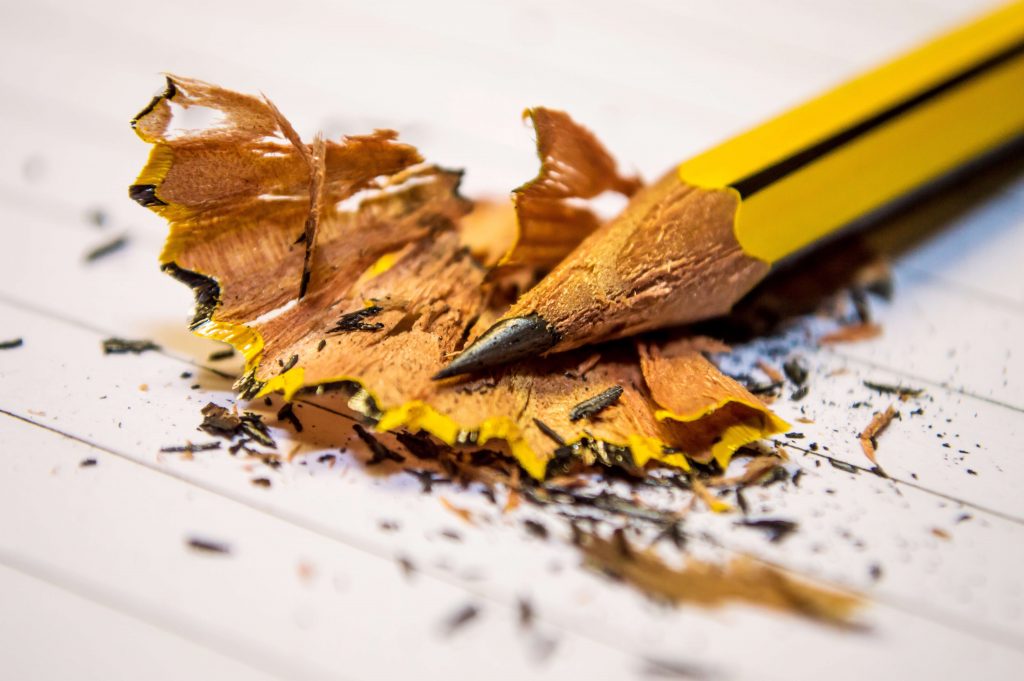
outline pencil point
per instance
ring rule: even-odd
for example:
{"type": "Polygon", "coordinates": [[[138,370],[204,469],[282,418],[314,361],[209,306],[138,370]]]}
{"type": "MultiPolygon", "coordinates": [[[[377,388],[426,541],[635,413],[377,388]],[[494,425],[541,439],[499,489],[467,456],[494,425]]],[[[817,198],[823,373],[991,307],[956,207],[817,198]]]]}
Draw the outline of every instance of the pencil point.
{"type": "Polygon", "coordinates": [[[490,368],[540,354],[554,346],[559,341],[559,334],[541,317],[536,312],[522,317],[514,317],[500,321],[489,329],[447,366],[431,378],[437,380],[490,368]]]}

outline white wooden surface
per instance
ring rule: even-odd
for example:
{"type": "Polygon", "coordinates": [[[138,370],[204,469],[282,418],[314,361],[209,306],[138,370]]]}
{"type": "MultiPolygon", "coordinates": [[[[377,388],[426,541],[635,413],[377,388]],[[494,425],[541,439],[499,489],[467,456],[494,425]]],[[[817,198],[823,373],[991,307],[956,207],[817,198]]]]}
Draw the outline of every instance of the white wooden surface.
{"type": "Polygon", "coordinates": [[[579,555],[561,541],[529,538],[518,523],[531,509],[504,517],[474,494],[445,489],[426,497],[411,476],[376,477],[345,456],[333,467],[315,462],[350,426],[341,417],[305,404],[296,408],[307,429],[300,463],[275,471],[212,451],[187,462],[157,450],[192,436],[203,403],[231,403],[230,381],[202,367],[214,347],[185,331],[191,293],[155,269],[165,225],[125,196],[147,152],[126,122],[162,84],[157,72],[172,71],[271,96],[301,130],[357,133],[391,125],[436,161],[468,168],[467,192],[500,194],[535,172],[532,144],[517,115],[531,103],[564,107],[597,132],[619,158],[651,178],[686,156],[985,7],[955,1],[636,3],[215,3],[188,1],[170,4],[5,2],[0,9],[0,121],[5,129],[0,165],[0,338],[24,336],[26,346],[0,355],[0,675],[9,679],[121,678],[631,678],[648,676],[650,658],[690,665],[711,678],[1016,678],[1024,661],[1024,500],[1024,444],[1024,277],[1024,179],[1013,181],[963,210],[897,263],[897,296],[881,310],[882,339],[804,353],[813,366],[811,394],[801,403],[776,403],[784,418],[809,417],[804,440],[784,441],[804,475],[799,486],[777,485],[750,495],[752,507],[800,521],[800,530],[781,545],[732,525],[734,518],[699,512],[688,519],[695,551],[719,559],[746,552],[802,576],[869,594],[866,633],[843,632],[748,607],[669,610],[579,568],[579,555]],[[927,388],[885,435],[878,454],[891,479],[836,470],[826,457],[867,468],[854,436],[887,401],[861,385],[865,379],[927,388]],[[164,352],[105,358],[99,342],[110,335],[154,338],[164,352]],[[448,638],[440,632],[446,618],[470,602],[481,608],[479,619],[448,638]],[[84,252],[124,232],[130,246],[92,265],[81,262],[84,252]],[[536,631],[519,631],[515,601],[526,595],[539,611],[536,631]],[[465,526],[437,502],[439,495],[477,511],[484,522],[465,526]],[[185,546],[195,536],[230,544],[230,555],[201,554],[185,546]],[[84,219],[96,207],[111,217],[101,230],[84,219]],[[417,565],[412,577],[402,574],[400,556],[417,565]],[[271,489],[252,486],[253,477],[270,477],[271,489]]]}

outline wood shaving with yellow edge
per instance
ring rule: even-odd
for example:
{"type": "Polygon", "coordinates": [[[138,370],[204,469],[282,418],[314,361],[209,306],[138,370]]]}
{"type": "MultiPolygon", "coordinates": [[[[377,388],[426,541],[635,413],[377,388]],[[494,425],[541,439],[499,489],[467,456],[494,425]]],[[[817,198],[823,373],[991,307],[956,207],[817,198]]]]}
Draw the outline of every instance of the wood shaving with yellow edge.
{"type": "Polygon", "coordinates": [[[398,141],[394,130],[305,143],[268,99],[236,93],[195,79],[167,76],[167,87],[132,122],[138,136],[154,146],[130,193],[132,198],[167,219],[171,229],[160,259],[163,270],[194,289],[197,305],[190,329],[197,335],[229,343],[245,357],[245,373],[235,387],[246,400],[278,391],[289,401],[300,391],[318,388],[338,394],[378,431],[426,432],[451,446],[501,447],[537,480],[575,464],[615,466],[639,472],[649,465],[665,464],[689,470],[692,461],[726,467],[736,449],[788,428],[758,398],[716,369],[700,352],[708,343],[669,333],[539,358],[487,374],[436,382],[430,377],[512,303],[570,243],[543,245],[547,236],[571,234],[572,246],[592,227],[575,202],[609,189],[629,195],[640,182],[619,175],[610,156],[591,134],[565,114],[540,108],[529,110],[542,160],[540,176],[517,191],[511,211],[485,204],[486,217],[475,218],[474,204],[459,194],[460,172],[424,163],[416,149],[398,141]],[[611,386],[623,386],[621,398],[598,414],[571,422],[571,407],[611,386]],[[205,108],[214,122],[197,130],[176,124],[180,109],[205,108]],[[493,275],[497,260],[516,265],[518,279],[493,275]]]}

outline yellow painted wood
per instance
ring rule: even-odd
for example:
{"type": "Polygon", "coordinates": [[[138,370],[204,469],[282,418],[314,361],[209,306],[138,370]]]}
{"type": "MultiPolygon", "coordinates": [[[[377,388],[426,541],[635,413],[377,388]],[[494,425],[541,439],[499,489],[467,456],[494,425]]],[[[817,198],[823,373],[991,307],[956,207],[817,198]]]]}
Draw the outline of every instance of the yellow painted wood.
{"type": "MultiPolygon", "coordinates": [[[[895,198],[1024,133],[1024,55],[1018,55],[917,106],[744,198],[737,215],[735,229],[738,241],[749,254],[769,262],[777,261],[895,198]]],[[[1024,2],[1015,2],[936,40],[679,165],[681,180],[700,187],[732,187],[747,177],[921,93],[1024,40],[1024,2]]]]}

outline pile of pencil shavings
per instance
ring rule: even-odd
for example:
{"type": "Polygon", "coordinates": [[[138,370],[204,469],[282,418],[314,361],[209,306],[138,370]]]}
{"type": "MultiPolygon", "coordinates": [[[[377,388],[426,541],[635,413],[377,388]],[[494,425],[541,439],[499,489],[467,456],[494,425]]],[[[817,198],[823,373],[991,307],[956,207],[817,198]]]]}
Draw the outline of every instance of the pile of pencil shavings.
{"type": "Polygon", "coordinates": [[[601,223],[586,202],[607,190],[631,196],[641,182],[618,173],[614,160],[592,134],[560,112],[539,108],[526,112],[535,129],[541,166],[538,176],[512,192],[512,201],[474,204],[457,193],[462,173],[424,163],[415,148],[398,142],[393,131],[305,143],[269,100],[232,92],[200,81],[170,76],[166,88],[131,122],[138,135],[154,147],[130,193],[132,198],[169,220],[170,233],[161,256],[163,270],[193,288],[197,300],[192,332],[233,345],[245,358],[245,373],[236,386],[245,400],[280,391],[288,401],[301,390],[335,391],[378,432],[428,433],[454,448],[489,446],[511,455],[535,479],[602,465],[642,475],[647,466],[667,465],[690,471],[693,464],[724,470],[736,449],[788,428],[756,396],[715,368],[701,353],[725,349],[709,339],[670,334],[627,340],[536,359],[480,375],[437,382],[430,378],[490,324],[524,291],[601,223]],[[183,110],[205,108],[214,122],[199,130],[175,124],[183,110]]]}

